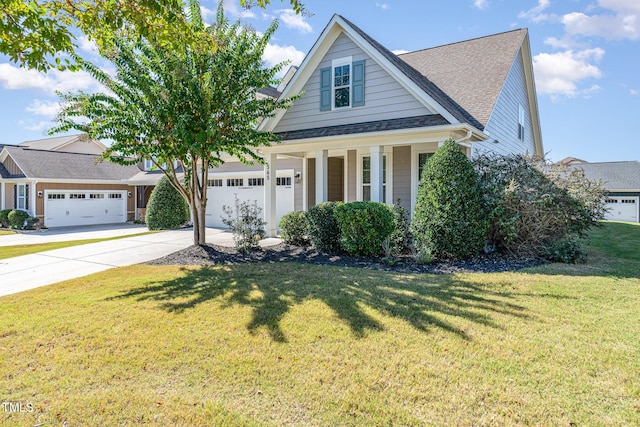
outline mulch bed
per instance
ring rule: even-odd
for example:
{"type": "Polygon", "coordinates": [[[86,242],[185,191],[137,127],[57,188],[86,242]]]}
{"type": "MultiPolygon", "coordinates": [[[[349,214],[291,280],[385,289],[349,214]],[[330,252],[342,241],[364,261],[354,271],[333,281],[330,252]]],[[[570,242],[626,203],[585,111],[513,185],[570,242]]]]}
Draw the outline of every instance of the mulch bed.
{"type": "Polygon", "coordinates": [[[147,263],[151,265],[234,265],[246,263],[266,263],[295,262],[319,265],[327,265],[343,267],[353,267],[404,273],[422,273],[441,274],[470,273],[479,272],[483,273],[511,271],[543,264],[540,259],[524,259],[512,255],[496,253],[484,254],[469,260],[421,264],[417,263],[413,257],[408,255],[399,257],[393,265],[389,265],[376,258],[366,258],[324,253],[318,251],[311,246],[294,246],[282,243],[277,245],[247,253],[240,253],[234,248],[213,245],[193,246],[147,263]]]}

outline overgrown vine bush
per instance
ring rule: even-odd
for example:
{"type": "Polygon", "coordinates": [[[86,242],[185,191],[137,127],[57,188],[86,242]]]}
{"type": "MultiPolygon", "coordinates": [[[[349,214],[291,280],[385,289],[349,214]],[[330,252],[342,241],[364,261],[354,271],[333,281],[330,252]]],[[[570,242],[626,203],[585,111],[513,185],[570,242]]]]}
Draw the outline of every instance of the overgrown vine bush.
{"type": "Polygon", "coordinates": [[[483,155],[474,159],[474,166],[479,176],[489,217],[488,239],[499,249],[526,256],[533,256],[561,262],[574,262],[581,256],[580,241],[589,230],[605,217],[605,192],[601,184],[587,180],[582,170],[556,165],[547,165],[543,161],[520,155],[505,156],[491,155],[483,155]]]}

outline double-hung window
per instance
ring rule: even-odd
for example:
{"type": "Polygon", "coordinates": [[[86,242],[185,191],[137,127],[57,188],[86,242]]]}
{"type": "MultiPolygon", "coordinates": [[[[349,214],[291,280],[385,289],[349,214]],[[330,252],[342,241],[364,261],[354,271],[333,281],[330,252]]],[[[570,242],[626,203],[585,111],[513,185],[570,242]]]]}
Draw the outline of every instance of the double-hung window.
{"type": "Polygon", "coordinates": [[[17,184],[16,189],[16,208],[20,210],[26,210],[28,209],[27,194],[27,187],[29,187],[25,184],[17,184]]]}
{"type": "Polygon", "coordinates": [[[320,111],[339,110],[354,107],[364,106],[365,74],[365,60],[355,61],[354,62],[351,56],[333,60],[330,67],[320,69],[320,111]]]}
{"type": "MultiPolygon", "coordinates": [[[[362,191],[363,201],[371,201],[371,157],[365,155],[362,159],[362,191]]],[[[387,165],[387,160],[386,156],[383,156],[383,202],[386,203],[386,187],[387,165]]]]}
{"type": "Polygon", "coordinates": [[[525,139],[525,111],[522,105],[519,105],[518,127],[518,139],[522,141],[526,140],[525,139]]]}

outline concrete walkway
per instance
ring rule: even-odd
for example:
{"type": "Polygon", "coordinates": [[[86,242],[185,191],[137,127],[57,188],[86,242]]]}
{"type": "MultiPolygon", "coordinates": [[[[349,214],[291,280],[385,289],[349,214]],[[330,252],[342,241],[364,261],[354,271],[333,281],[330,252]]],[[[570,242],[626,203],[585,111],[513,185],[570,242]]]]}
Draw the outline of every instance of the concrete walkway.
{"type": "MultiPolygon", "coordinates": [[[[82,245],[0,260],[0,297],[59,282],[84,276],[112,268],[142,263],[165,256],[176,251],[189,247],[193,244],[193,229],[180,229],[82,245]]],[[[61,234],[60,230],[42,233],[38,235],[25,234],[0,236],[0,245],[6,245],[5,240],[13,241],[12,245],[95,238],[97,232],[103,237],[140,233],[146,231],[146,227],[119,227],[96,230],[78,228],[61,234]]],[[[227,231],[218,229],[207,229],[207,243],[225,246],[233,246],[233,235],[227,231]]],[[[266,239],[261,242],[262,247],[279,243],[280,239],[266,239]]]]}

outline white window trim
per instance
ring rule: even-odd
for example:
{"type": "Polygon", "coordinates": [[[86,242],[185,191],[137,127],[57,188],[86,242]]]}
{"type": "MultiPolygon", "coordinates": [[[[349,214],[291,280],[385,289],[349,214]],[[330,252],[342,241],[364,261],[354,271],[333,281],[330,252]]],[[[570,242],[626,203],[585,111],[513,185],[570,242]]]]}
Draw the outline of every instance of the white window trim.
{"type": "Polygon", "coordinates": [[[17,185],[16,198],[16,206],[18,210],[21,210],[26,211],[27,200],[29,196],[27,193],[26,185],[28,185],[25,183],[18,183],[17,185]],[[22,189],[23,196],[20,196],[20,191],[21,187],[22,189]],[[21,207],[20,203],[21,199],[23,203],[21,207]]]}
{"type": "Polygon", "coordinates": [[[518,125],[522,127],[522,133],[520,136],[520,129],[519,127],[519,132],[518,139],[523,142],[526,140],[525,133],[526,129],[525,124],[525,110],[521,103],[520,105],[519,103],[518,118],[518,125]]]}
{"type": "MultiPolygon", "coordinates": [[[[352,93],[353,75],[353,61],[352,56],[347,56],[349,57],[345,57],[332,60],[331,71],[331,110],[339,110],[348,109],[352,108],[352,99],[353,91],[352,93]],[[348,87],[349,91],[349,103],[347,106],[337,107],[335,105],[335,68],[344,65],[350,65],[349,83],[348,87]]],[[[342,88],[346,86],[341,86],[342,88]]]]}
{"type": "MultiPolygon", "coordinates": [[[[385,147],[383,149],[383,155],[386,159],[386,183],[384,183],[386,200],[386,205],[392,205],[395,201],[393,197],[393,147],[385,147]]],[[[356,175],[356,201],[363,201],[363,157],[371,157],[371,153],[369,148],[357,150],[356,175]]]]}

